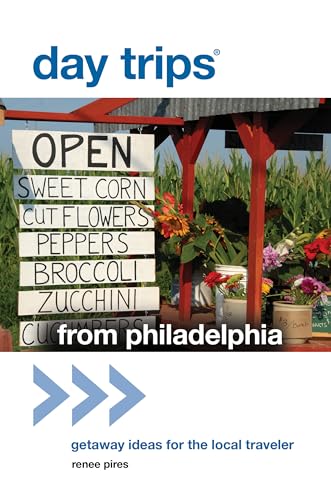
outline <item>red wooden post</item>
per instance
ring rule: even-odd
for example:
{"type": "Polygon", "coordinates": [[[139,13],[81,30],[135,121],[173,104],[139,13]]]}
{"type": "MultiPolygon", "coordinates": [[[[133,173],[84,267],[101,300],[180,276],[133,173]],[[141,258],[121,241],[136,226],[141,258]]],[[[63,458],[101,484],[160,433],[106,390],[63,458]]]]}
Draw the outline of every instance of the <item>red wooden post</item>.
{"type": "Polygon", "coordinates": [[[259,327],[261,323],[262,301],[261,289],[263,256],[266,182],[266,161],[280,146],[288,141],[292,134],[316,113],[316,109],[293,111],[284,115],[272,129],[268,131],[267,114],[263,113],[254,113],[253,124],[246,115],[232,115],[234,122],[243,143],[252,160],[251,183],[251,197],[249,231],[248,281],[247,294],[247,322],[252,326],[259,327]]]}
{"type": "MultiPolygon", "coordinates": [[[[189,131],[185,128],[182,140],[176,144],[176,148],[182,163],[182,201],[184,213],[188,213],[191,219],[193,217],[194,185],[195,175],[195,162],[191,162],[191,136],[189,131]]],[[[180,292],[179,301],[179,319],[185,321],[190,319],[191,315],[192,280],[192,263],[188,263],[186,264],[180,264],[179,275],[180,292]]]]}
{"type": "Polygon", "coordinates": [[[264,238],[265,204],[266,180],[266,161],[275,150],[275,145],[271,142],[267,128],[267,115],[260,113],[254,113],[253,124],[246,116],[240,115],[232,115],[239,134],[246,149],[252,160],[251,180],[250,205],[248,256],[247,315],[247,322],[252,326],[259,327],[261,323],[262,301],[262,296],[261,291],[264,238]]]}
{"type": "Polygon", "coordinates": [[[12,340],[12,336],[10,332],[7,330],[1,328],[3,327],[0,327],[0,352],[11,352],[13,349],[12,340]]]}
{"type": "MultiPolygon", "coordinates": [[[[183,171],[182,178],[182,200],[184,213],[188,213],[193,219],[194,197],[195,164],[211,125],[212,118],[201,118],[194,127],[190,124],[185,125],[183,135],[177,131],[171,130],[171,134],[175,144],[182,166],[183,171]]],[[[179,312],[179,319],[186,321],[190,319],[191,315],[192,279],[192,263],[180,264],[180,289],[179,312]]]]}
{"type": "Polygon", "coordinates": [[[251,155],[252,161],[250,203],[249,236],[248,275],[254,278],[248,280],[247,293],[249,298],[247,306],[247,322],[253,326],[258,327],[261,323],[262,299],[261,291],[264,241],[265,205],[266,181],[266,160],[268,156],[267,147],[269,143],[266,128],[266,122],[261,114],[258,113],[254,115],[253,134],[254,140],[252,146],[252,151],[251,155]]]}

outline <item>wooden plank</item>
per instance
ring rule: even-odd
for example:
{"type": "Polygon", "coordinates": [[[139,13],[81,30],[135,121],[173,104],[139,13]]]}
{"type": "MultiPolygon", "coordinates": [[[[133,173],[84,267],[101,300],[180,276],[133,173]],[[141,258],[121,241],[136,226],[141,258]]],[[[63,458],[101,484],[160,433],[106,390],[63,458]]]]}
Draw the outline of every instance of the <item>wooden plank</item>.
{"type": "Polygon", "coordinates": [[[144,125],[157,126],[176,126],[183,127],[185,123],[183,118],[179,117],[155,116],[141,116],[119,115],[92,113],[83,114],[80,111],[67,113],[55,112],[29,111],[19,110],[6,110],[5,115],[7,120],[41,121],[48,122],[52,121],[63,122],[95,123],[124,124],[138,126],[144,125]]]}
{"type": "Polygon", "coordinates": [[[155,328],[156,322],[155,316],[133,316],[129,317],[105,318],[81,319],[71,319],[52,321],[25,321],[20,323],[19,345],[25,347],[34,347],[44,345],[58,345],[58,335],[57,331],[61,324],[66,324],[69,329],[88,329],[91,331],[98,329],[114,329],[119,333],[118,346],[125,346],[126,330],[134,328],[141,330],[145,324],[151,328],[155,328]]]}
{"type": "Polygon", "coordinates": [[[19,233],[19,257],[78,256],[99,255],[103,256],[122,255],[152,255],[155,251],[155,234],[153,231],[105,232],[68,232],[31,232],[19,233]]]}
{"type": "Polygon", "coordinates": [[[13,130],[12,135],[14,166],[18,168],[38,170],[61,170],[88,171],[136,171],[141,172],[154,170],[154,134],[102,134],[74,132],[13,130]]]}
{"type": "MultiPolygon", "coordinates": [[[[283,144],[278,148],[279,150],[302,151],[323,151],[323,134],[307,134],[297,133],[293,134],[291,140],[285,144],[283,144]]],[[[240,138],[239,134],[235,131],[225,131],[225,148],[236,149],[244,149],[244,146],[240,138]]]]}
{"type": "Polygon", "coordinates": [[[155,282],[155,259],[118,259],[114,260],[55,261],[33,262],[20,262],[20,286],[51,286],[81,284],[100,284],[150,282],[155,282]]]}
{"type": "Polygon", "coordinates": [[[127,287],[125,288],[103,288],[81,289],[65,289],[49,290],[27,291],[19,291],[18,296],[18,316],[35,315],[64,314],[75,313],[80,314],[93,313],[143,311],[154,311],[159,310],[159,287],[127,287]]]}
{"type": "Polygon", "coordinates": [[[94,201],[92,200],[104,201],[155,200],[154,178],[148,177],[79,176],[35,175],[21,175],[19,176],[14,176],[14,198],[20,200],[78,200],[94,201]]]}
{"type": "MultiPolygon", "coordinates": [[[[145,229],[154,227],[154,219],[141,208],[135,205],[58,205],[50,204],[46,205],[42,204],[21,204],[19,207],[19,221],[21,229],[46,229],[57,228],[72,229],[95,228],[101,229],[104,228],[115,229],[130,228],[145,229]]],[[[149,205],[150,210],[154,210],[154,205],[149,205]]]]}

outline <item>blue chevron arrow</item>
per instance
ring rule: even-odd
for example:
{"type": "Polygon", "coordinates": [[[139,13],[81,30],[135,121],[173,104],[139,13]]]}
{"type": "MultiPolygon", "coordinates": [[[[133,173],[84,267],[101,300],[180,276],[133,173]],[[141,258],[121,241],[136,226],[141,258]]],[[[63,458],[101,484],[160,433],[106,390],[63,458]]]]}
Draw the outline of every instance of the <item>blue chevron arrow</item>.
{"type": "Polygon", "coordinates": [[[146,396],[140,391],[122,375],[114,368],[110,364],[109,380],[111,384],[127,396],[119,402],[110,409],[109,418],[109,425],[113,424],[127,412],[143,399],[146,396]]]}
{"type": "Polygon", "coordinates": [[[75,407],[72,411],[72,425],[74,425],[78,422],[109,396],[103,391],[79,370],[74,366],[72,366],[72,382],[87,394],[89,395],[85,400],[75,407]]]}
{"type": "Polygon", "coordinates": [[[36,425],[38,423],[50,413],[67,399],[70,396],[63,390],[53,381],[44,373],[38,368],[34,364],[33,369],[33,380],[35,384],[47,393],[50,397],[48,398],[33,410],[33,425],[36,425]]]}

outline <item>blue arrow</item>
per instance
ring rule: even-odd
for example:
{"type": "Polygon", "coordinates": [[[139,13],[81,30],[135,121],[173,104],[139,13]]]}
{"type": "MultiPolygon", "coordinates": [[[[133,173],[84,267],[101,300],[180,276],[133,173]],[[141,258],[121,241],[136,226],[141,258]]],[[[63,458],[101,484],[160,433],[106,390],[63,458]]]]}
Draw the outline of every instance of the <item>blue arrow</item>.
{"type": "Polygon", "coordinates": [[[72,411],[72,425],[74,425],[84,417],[109,396],[104,392],[95,384],[87,377],[74,366],[72,366],[72,382],[87,394],[89,395],[85,400],[75,407],[72,411]]]}
{"type": "Polygon", "coordinates": [[[70,396],[63,390],[53,381],[44,373],[38,368],[34,364],[33,369],[33,380],[35,384],[51,396],[48,398],[33,410],[33,425],[36,425],[38,423],[62,403],[70,396]]]}
{"type": "Polygon", "coordinates": [[[145,395],[140,391],[122,375],[114,368],[110,364],[109,382],[115,387],[127,396],[119,402],[113,407],[110,410],[109,421],[109,425],[111,425],[115,422],[145,397],[145,395]]]}

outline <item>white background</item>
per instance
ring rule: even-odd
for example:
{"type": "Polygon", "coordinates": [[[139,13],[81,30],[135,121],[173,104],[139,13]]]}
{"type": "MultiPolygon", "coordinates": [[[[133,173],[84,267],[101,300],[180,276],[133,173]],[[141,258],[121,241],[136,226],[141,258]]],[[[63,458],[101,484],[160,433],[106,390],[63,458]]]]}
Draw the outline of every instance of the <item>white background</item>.
{"type": "Polygon", "coordinates": [[[1,497],[11,500],[23,497],[35,500],[69,498],[106,500],[110,498],[178,499],[182,498],[215,500],[222,498],[229,500],[247,499],[252,500],[307,499],[330,500],[330,483],[329,479],[331,436],[327,429],[331,408],[331,402],[328,396],[331,371],[329,354],[243,353],[191,353],[154,353],[76,354],[38,353],[2,355],[0,370],[2,411],[0,415],[1,443],[0,463],[1,471],[1,497]],[[234,441],[238,440],[265,441],[281,440],[295,442],[293,451],[163,451],[91,451],[71,452],[71,442],[76,441],[125,441],[129,439],[145,441],[185,441],[192,439],[203,441],[234,441]],[[71,397],[33,428],[32,423],[32,409],[46,399],[47,395],[33,383],[33,363],[64,389],[71,397]],[[109,409],[123,396],[108,383],[109,363],[147,396],[112,426],[108,425],[109,409]],[[70,411],[87,396],[71,383],[72,363],[110,396],[72,428],[70,411]],[[72,461],[110,461],[129,461],[129,469],[101,469],[75,470],[71,468],[72,461]]]}
{"type": "Polygon", "coordinates": [[[57,2],[45,2],[40,0],[20,1],[4,0],[1,7],[1,92],[4,97],[192,97],[314,97],[318,94],[325,97],[329,94],[331,76],[328,3],[324,0],[293,2],[282,0],[273,3],[259,0],[228,2],[217,2],[209,0],[194,2],[169,0],[156,8],[149,0],[118,2],[111,2],[103,0],[89,1],[71,1],[60,7],[57,2]],[[126,46],[141,54],[154,54],[156,46],[162,46],[164,54],[183,54],[192,57],[198,54],[212,54],[215,49],[221,51],[215,62],[216,76],[210,80],[199,80],[193,77],[177,82],[172,90],[163,81],[151,79],[150,74],[145,81],[123,79],[123,65],[120,56],[126,46]],[[33,73],[33,61],[39,54],[49,54],[51,45],[58,45],[60,59],[68,54],[91,55],[98,62],[102,54],[109,56],[104,72],[97,87],[87,88],[85,80],[38,80],[33,73]]]}
{"type": "MultiPolygon", "coordinates": [[[[1,497],[11,500],[19,497],[54,500],[61,498],[99,499],[121,498],[213,500],[223,498],[227,500],[291,498],[329,500],[330,440],[329,423],[331,406],[329,397],[330,353],[251,354],[173,353],[74,354],[0,353],[1,396],[0,433],[1,497]],[[70,442],[77,440],[124,440],[129,438],[148,441],[171,439],[182,441],[192,438],[208,441],[212,439],[288,440],[296,442],[294,452],[193,452],[189,453],[139,452],[111,456],[107,453],[75,454],[70,453],[70,442]],[[82,400],[82,393],[70,383],[72,362],[107,392],[108,364],[112,364],[148,396],[110,429],[107,423],[109,400],[104,402],[73,429],[70,424],[70,409],[82,400]],[[73,396],[36,427],[32,427],[32,410],[46,395],[31,383],[33,362],[73,396]],[[127,459],[131,466],[126,470],[107,470],[71,471],[71,461],[79,458],[88,460],[127,459]]],[[[6,0],[1,4],[0,95],[6,97],[299,97],[330,96],[331,66],[328,3],[322,0],[295,2],[238,1],[234,2],[180,2],[172,0],[156,7],[148,0],[119,2],[99,1],[70,1],[64,5],[54,2],[6,0]],[[119,56],[127,46],[145,54],[152,53],[156,45],[162,45],[166,54],[182,53],[189,56],[221,50],[215,64],[216,76],[210,80],[189,79],[177,82],[173,89],[167,89],[164,82],[148,78],[143,82],[123,80],[119,56]],[[103,53],[110,56],[99,86],[89,89],[83,80],[37,80],[32,71],[33,60],[38,54],[49,53],[50,45],[58,45],[61,57],[68,53],[90,54],[97,60],[103,53]]]]}

